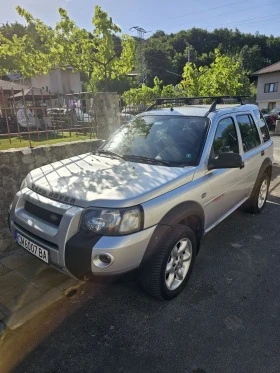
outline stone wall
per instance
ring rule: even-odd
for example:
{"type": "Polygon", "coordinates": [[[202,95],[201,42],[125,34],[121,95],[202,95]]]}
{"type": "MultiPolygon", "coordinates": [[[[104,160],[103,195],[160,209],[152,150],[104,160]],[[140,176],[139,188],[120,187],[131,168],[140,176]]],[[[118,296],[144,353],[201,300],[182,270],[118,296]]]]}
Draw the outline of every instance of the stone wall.
{"type": "Polygon", "coordinates": [[[92,151],[100,145],[101,141],[99,140],[87,140],[48,146],[40,146],[32,149],[28,148],[18,149],[12,149],[4,151],[0,151],[0,252],[6,250],[12,242],[12,239],[9,232],[7,224],[7,218],[9,206],[13,199],[16,192],[19,190],[21,182],[30,171],[43,165],[74,156],[92,151]]]}
{"type": "Polygon", "coordinates": [[[93,103],[96,125],[96,131],[98,139],[106,139],[114,132],[120,127],[120,114],[119,97],[117,93],[102,92],[96,94],[94,98],[93,103]]]}

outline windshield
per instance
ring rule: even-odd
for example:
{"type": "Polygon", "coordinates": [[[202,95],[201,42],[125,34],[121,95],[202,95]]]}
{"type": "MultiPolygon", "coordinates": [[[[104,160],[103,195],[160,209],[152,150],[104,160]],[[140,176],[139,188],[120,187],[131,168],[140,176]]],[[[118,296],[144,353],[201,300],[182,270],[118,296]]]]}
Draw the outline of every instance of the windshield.
{"type": "Polygon", "coordinates": [[[194,165],[198,163],[206,135],[209,122],[207,118],[201,117],[172,116],[148,115],[136,117],[133,121],[122,127],[109,139],[101,146],[100,150],[115,153],[127,160],[138,162],[148,163],[153,160],[159,164],[166,164],[176,166],[194,165]]]}

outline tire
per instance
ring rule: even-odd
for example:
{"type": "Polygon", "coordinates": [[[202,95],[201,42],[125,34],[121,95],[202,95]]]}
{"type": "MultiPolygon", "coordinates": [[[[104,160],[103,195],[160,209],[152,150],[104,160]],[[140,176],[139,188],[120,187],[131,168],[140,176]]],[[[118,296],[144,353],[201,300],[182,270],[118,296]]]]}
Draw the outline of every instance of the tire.
{"type": "Polygon", "coordinates": [[[270,182],[270,178],[268,174],[264,173],[257,183],[252,192],[251,196],[246,204],[246,210],[254,214],[258,214],[262,212],[266,204],[267,197],[269,189],[270,182]]]}
{"type": "Polygon", "coordinates": [[[196,237],[193,231],[188,227],[181,225],[176,225],[169,236],[163,238],[159,246],[155,255],[140,269],[140,283],[143,289],[151,295],[160,300],[169,300],[177,296],[183,289],[186,285],[192,271],[197,251],[197,246],[196,237]]]}

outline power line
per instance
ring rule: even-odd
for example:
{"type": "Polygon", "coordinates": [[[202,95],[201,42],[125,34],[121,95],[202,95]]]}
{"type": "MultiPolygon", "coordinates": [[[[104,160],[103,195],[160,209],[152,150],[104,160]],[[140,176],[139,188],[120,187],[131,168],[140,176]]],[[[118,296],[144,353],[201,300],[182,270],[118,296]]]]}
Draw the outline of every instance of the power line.
{"type": "Polygon", "coordinates": [[[233,25],[245,23],[254,23],[259,21],[262,20],[269,18],[270,20],[275,18],[279,18],[280,14],[279,12],[278,14],[270,15],[262,17],[258,17],[249,19],[241,20],[237,22],[233,22],[225,23],[221,25],[218,26],[210,25],[207,27],[223,27],[225,25],[233,25]]]}
{"type": "MultiPolygon", "coordinates": [[[[193,12],[191,14],[192,15],[204,13],[221,8],[227,7],[233,5],[239,4],[240,3],[244,3],[244,0],[243,1],[239,1],[231,3],[224,5],[219,6],[206,9],[201,11],[193,12]]],[[[164,22],[180,18],[188,17],[190,16],[190,13],[186,14],[174,17],[171,17],[164,19],[161,20],[161,23],[156,24],[151,22],[149,23],[144,23],[144,25],[153,25],[153,26],[161,24],[164,22]]]]}
{"type": "MultiPolygon", "coordinates": [[[[239,2],[235,2],[224,5],[219,6],[210,8],[200,11],[194,12],[187,14],[174,17],[170,17],[166,19],[161,20],[161,23],[147,23],[144,25],[151,25],[151,24],[155,26],[164,24],[162,22],[166,23],[175,19],[186,17],[190,18],[188,17],[198,14],[204,13],[208,13],[209,11],[227,7],[241,3],[244,3],[244,1],[237,1],[239,2]]],[[[224,24],[235,25],[241,23],[247,22],[253,23],[251,22],[256,22],[263,19],[263,17],[257,17],[247,20],[243,20],[227,23],[224,24]]],[[[265,7],[267,8],[267,6],[276,3],[278,3],[278,1],[272,1],[272,2],[264,4],[264,5],[254,7],[254,9],[265,7]]],[[[212,25],[211,25],[204,26],[205,29],[210,28],[217,28],[222,26],[218,26],[212,25]]],[[[235,11],[237,12],[241,12],[252,9],[252,6],[251,8],[247,8],[235,11]]],[[[269,14],[271,15],[265,16],[268,17],[275,18],[276,16],[277,15],[273,15],[269,14]]],[[[223,17],[223,14],[220,14],[219,17],[223,17]]],[[[178,32],[180,31],[179,29],[178,32]]]]}
{"type": "MultiPolygon", "coordinates": [[[[271,5],[277,3],[278,5],[279,1],[279,0],[275,1],[273,1],[269,3],[263,4],[264,5],[254,7],[254,9],[255,9],[266,7],[266,9],[268,5],[271,5]]],[[[252,9],[252,7],[250,7],[241,9],[235,11],[235,14],[238,13],[244,12],[252,9]]],[[[214,16],[217,18],[225,16],[224,15],[224,13],[221,13],[214,16]]],[[[239,23],[241,21],[234,21],[236,22],[232,22],[229,24],[234,24],[234,25],[239,23]]],[[[210,27],[219,27],[217,26],[207,26],[210,27]]],[[[180,27],[180,25],[176,25],[179,27],[180,27]]],[[[194,13],[190,15],[192,16],[194,13]]],[[[269,17],[270,15],[266,16],[269,17]]],[[[201,21],[201,19],[198,20],[201,21]]],[[[242,20],[241,22],[243,22],[242,20]]]]}
{"type": "MultiPolygon", "coordinates": [[[[268,19],[270,20],[279,18],[280,14],[279,13],[277,14],[264,16],[262,17],[257,17],[248,19],[244,19],[236,22],[229,22],[217,25],[208,25],[204,26],[205,29],[212,28],[220,28],[229,25],[234,25],[234,26],[245,23],[254,23],[258,22],[262,20],[268,19]]],[[[178,33],[180,31],[179,29],[178,33]]]]}

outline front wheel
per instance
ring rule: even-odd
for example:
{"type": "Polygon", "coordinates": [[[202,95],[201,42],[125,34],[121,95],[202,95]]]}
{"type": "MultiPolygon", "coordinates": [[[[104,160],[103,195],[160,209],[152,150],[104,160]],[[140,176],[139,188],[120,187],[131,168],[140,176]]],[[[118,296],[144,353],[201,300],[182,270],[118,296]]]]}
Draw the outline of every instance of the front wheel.
{"type": "Polygon", "coordinates": [[[184,288],[190,276],[194,264],[197,248],[196,238],[194,232],[188,227],[181,225],[177,225],[166,239],[162,241],[161,245],[157,248],[157,252],[153,258],[141,269],[140,280],[142,287],[153,296],[159,299],[171,299],[178,295],[184,288]]]}
{"type": "Polygon", "coordinates": [[[270,178],[268,174],[266,173],[265,172],[258,182],[252,193],[252,195],[249,200],[246,207],[248,211],[254,213],[254,214],[261,213],[265,206],[268,194],[270,182],[270,178]]]}

